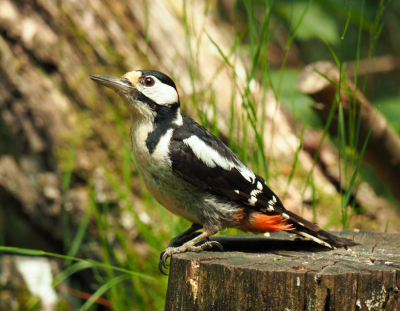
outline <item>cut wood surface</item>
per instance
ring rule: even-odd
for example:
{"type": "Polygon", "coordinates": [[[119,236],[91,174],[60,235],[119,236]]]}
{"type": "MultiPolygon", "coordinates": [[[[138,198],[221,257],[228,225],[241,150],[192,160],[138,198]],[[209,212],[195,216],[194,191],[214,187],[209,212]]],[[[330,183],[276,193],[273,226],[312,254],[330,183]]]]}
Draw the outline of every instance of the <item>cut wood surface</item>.
{"type": "Polygon", "coordinates": [[[224,252],[183,253],[172,257],[165,310],[340,310],[400,310],[400,234],[387,234],[372,232],[361,232],[343,231],[337,234],[351,239],[359,244],[347,250],[343,249],[330,250],[308,241],[294,240],[294,236],[284,233],[275,234],[270,238],[252,235],[224,236],[215,237],[224,247],[224,252]]]}

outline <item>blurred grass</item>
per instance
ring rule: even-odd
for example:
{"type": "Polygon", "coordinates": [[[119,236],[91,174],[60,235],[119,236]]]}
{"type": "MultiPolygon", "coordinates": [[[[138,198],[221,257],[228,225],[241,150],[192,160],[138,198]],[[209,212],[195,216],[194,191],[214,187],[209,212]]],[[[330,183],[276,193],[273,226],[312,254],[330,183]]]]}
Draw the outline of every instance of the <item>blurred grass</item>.
{"type": "MultiPolygon", "coordinates": [[[[353,209],[348,206],[350,195],[357,185],[363,152],[356,153],[359,122],[357,115],[351,115],[346,129],[342,106],[338,99],[332,107],[328,123],[324,126],[322,139],[315,155],[312,168],[307,172],[299,172],[297,165],[305,130],[309,127],[317,128],[322,125],[310,108],[310,100],[295,89],[299,69],[286,68],[291,45],[296,41],[319,40],[341,69],[348,55],[348,44],[354,41],[354,28],[358,27],[356,53],[352,57],[356,60],[355,84],[358,84],[357,72],[362,50],[371,57],[382,29],[381,19],[386,2],[381,0],[374,23],[365,18],[365,1],[357,2],[317,1],[257,1],[245,0],[236,2],[235,15],[242,18],[242,24],[235,22],[236,31],[234,44],[227,55],[208,33],[208,38],[217,49],[224,64],[215,70],[215,77],[224,65],[232,70],[232,94],[227,143],[245,163],[249,163],[254,171],[268,180],[272,174],[269,170],[270,155],[273,147],[274,124],[270,133],[265,132],[265,105],[259,105],[251,90],[251,84],[254,79],[263,87],[262,96],[265,100],[267,89],[272,91],[276,100],[275,112],[281,103],[292,113],[295,131],[300,126],[299,141],[287,181],[285,193],[295,178],[304,178],[302,197],[309,188],[312,192],[313,222],[317,218],[318,191],[312,176],[322,142],[327,137],[328,129],[336,108],[339,112],[339,129],[336,143],[342,161],[344,176],[341,175],[345,191],[341,198],[341,205],[332,209],[325,227],[341,222],[343,229],[349,228],[353,209]],[[267,56],[269,44],[278,40],[280,36],[276,24],[271,22],[273,16],[287,27],[288,36],[284,45],[284,56],[281,68],[272,68],[267,56]],[[244,87],[240,87],[234,65],[230,62],[231,56],[244,59],[244,55],[249,58],[244,87]],[[370,31],[370,42],[366,49],[363,43],[364,30],[370,31]],[[235,100],[241,102],[244,109],[241,116],[234,108],[235,100]],[[265,135],[270,135],[271,146],[264,146],[265,135]],[[240,98],[235,98],[236,91],[240,91],[240,98]]],[[[118,160],[121,176],[115,177],[103,167],[107,179],[123,204],[117,207],[118,212],[127,211],[138,234],[132,241],[127,229],[113,218],[111,208],[107,202],[99,204],[92,184],[90,201],[79,224],[72,223],[67,211],[64,212],[64,243],[67,256],[24,249],[0,247],[0,250],[24,255],[49,256],[65,259],[65,269],[54,280],[54,286],[67,282],[71,276],[80,271],[90,268],[97,282],[93,285],[94,296],[82,304],[77,300],[80,310],[96,310],[95,298],[104,297],[112,303],[115,310],[163,310],[168,279],[158,272],[159,253],[168,245],[170,239],[190,227],[190,222],[173,216],[155,201],[142,183],[140,188],[141,204],[132,199],[132,178],[140,178],[140,174],[127,142],[118,160]],[[92,247],[93,242],[87,232],[90,219],[94,219],[98,234],[100,249],[92,247]],[[83,254],[86,259],[78,258],[83,254]],[[75,232],[73,239],[70,232],[75,232]]],[[[192,41],[193,34],[189,22],[186,1],[183,1],[183,22],[185,29],[187,49],[191,52],[187,62],[192,90],[190,98],[181,98],[185,108],[190,105],[196,113],[193,117],[216,136],[220,134],[217,124],[219,116],[216,107],[215,94],[209,86],[201,86],[195,52],[192,44],[200,44],[200,39],[192,41]],[[207,107],[201,104],[206,100],[211,104],[212,116],[210,120],[207,107]]],[[[396,129],[400,132],[398,113],[399,98],[395,97],[381,102],[381,110],[396,129]]],[[[70,185],[76,149],[76,138],[72,143],[62,182],[62,189],[66,193],[70,185]]],[[[123,119],[111,103],[107,103],[123,141],[130,141],[123,119]]],[[[151,31],[148,9],[146,9],[146,42],[151,31]]],[[[232,228],[220,234],[240,234],[232,228]]],[[[209,1],[207,1],[205,15],[209,14],[209,1]]],[[[31,308],[36,307],[37,301],[30,301],[31,308]]]]}

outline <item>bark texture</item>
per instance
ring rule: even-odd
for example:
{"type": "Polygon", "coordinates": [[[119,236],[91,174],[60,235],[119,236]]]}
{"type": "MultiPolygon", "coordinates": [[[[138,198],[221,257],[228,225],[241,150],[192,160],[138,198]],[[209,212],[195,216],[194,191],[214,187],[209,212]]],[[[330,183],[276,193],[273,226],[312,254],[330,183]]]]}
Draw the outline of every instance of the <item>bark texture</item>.
{"type": "Polygon", "coordinates": [[[311,242],[295,241],[287,234],[283,233],[270,238],[251,235],[229,237],[223,236],[214,238],[224,246],[225,252],[189,253],[173,255],[166,302],[166,310],[306,310],[314,311],[337,310],[398,310],[400,306],[400,234],[385,234],[369,232],[358,232],[344,231],[339,234],[351,239],[360,244],[349,250],[339,249],[330,251],[311,242]]]}

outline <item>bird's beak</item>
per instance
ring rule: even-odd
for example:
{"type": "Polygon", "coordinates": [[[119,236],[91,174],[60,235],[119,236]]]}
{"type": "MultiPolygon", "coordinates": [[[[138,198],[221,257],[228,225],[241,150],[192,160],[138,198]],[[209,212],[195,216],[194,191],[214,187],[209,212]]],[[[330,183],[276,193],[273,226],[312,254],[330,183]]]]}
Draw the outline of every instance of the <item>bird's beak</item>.
{"type": "Polygon", "coordinates": [[[124,78],[118,78],[104,75],[90,74],[89,73],[89,77],[96,82],[105,86],[115,91],[129,92],[129,91],[133,89],[133,87],[130,83],[128,79],[124,78]]]}

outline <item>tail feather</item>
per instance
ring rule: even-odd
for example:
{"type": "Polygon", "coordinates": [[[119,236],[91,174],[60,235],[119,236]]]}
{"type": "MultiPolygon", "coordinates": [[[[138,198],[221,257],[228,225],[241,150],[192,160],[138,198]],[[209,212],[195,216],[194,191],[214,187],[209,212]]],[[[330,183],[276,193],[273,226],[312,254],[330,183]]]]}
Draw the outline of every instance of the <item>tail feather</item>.
{"type": "Polygon", "coordinates": [[[321,229],[317,232],[312,232],[308,230],[302,230],[296,229],[292,231],[292,232],[298,235],[301,239],[306,240],[311,240],[321,245],[334,249],[338,248],[342,248],[348,249],[349,246],[357,245],[357,243],[345,238],[338,237],[325,231],[321,229]]]}
{"type": "Polygon", "coordinates": [[[331,248],[341,248],[343,247],[347,249],[350,245],[351,247],[358,244],[348,239],[339,237],[325,231],[315,224],[308,221],[297,215],[292,212],[286,210],[285,213],[289,215],[290,223],[294,226],[292,232],[298,235],[302,239],[311,240],[324,246],[331,248]]]}
{"type": "MultiPolygon", "coordinates": [[[[287,222],[280,221],[280,226],[275,227],[280,230],[284,230],[289,231],[298,235],[300,239],[306,240],[310,240],[315,242],[319,244],[332,249],[337,248],[341,248],[343,247],[347,249],[349,246],[353,246],[358,244],[348,239],[338,237],[323,230],[315,224],[310,222],[305,219],[286,209],[281,206],[275,206],[273,212],[276,216],[280,216],[287,222]]],[[[266,230],[272,232],[279,231],[277,230],[266,230]]],[[[261,220],[263,217],[257,217],[261,220]]],[[[247,231],[257,232],[252,230],[247,231]]],[[[272,216],[265,216],[270,218],[272,216]]],[[[264,211],[268,213],[268,210],[264,211]]],[[[254,221],[253,224],[257,224],[254,221]]],[[[256,226],[260,228],[260,225],[256,226]]],[[[257,231],[261,232],[261,230],[257,231]]]]}
{"type": "Polygon", "coordinates": [[[311,240],[321,245],[325,246],[329,248],[335,248],[335,247],[321,239],[314,236],[308,233],[296,230],[293,230],[293,233],[297,234],[301,239],[306,240],[311,240]]]}

